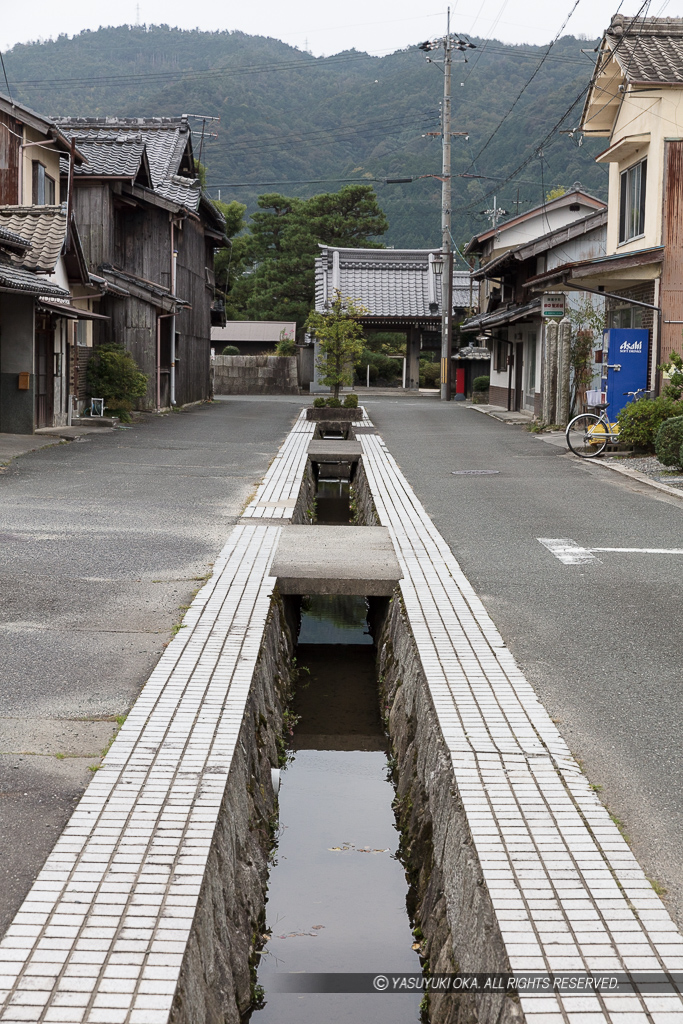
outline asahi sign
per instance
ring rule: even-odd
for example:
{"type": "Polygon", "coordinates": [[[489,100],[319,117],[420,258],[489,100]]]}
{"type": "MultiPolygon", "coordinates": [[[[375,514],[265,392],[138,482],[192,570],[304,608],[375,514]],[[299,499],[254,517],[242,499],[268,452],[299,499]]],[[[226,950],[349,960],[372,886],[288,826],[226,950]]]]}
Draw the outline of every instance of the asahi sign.
{"type": "Polygon", "coordinates": [[[541,314],[544,319],[555,319],[560,320],[564,318],[565,314],[565,293],[561,292],[547,292],[542,295],[541,314]]]}

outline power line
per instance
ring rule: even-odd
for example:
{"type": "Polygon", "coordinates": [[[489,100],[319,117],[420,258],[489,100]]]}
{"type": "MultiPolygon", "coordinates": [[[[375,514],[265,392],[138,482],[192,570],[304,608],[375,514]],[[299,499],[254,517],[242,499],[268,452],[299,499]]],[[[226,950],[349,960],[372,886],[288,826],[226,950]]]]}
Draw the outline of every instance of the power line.
{"type": "Polygon", "coordinates": [[[541,69],[549,55],[550,51],[563,31],[581,0],[574,0],[574,3],[560,28],[546,50],[541,59],[505,114],[487,140],[474,157],[471,164],[474,165],[493,140],[516,106],[523,94],[533,81],[541,69]]]}
{"type": "Polygon", "coordinates": [[[7,74],[6,70],[3,56],[0,50],[0,61],[9,98],[13,107],[14,103],[12,96],[7,74]]]}
{"type": "MultiPolygon", "coordinates": [[[[320,70],[330,66],[367,60],[381,60],[386,57],[397,57],[412,56],[416,51],[412,49],[405,51],[375,51],[365,54],[310,58],[305,54],[301,60],[261,65],[216,68],[199,71],[188,68],[169,71],[130,73],[122,75],[97,75],[96,84],[133,83],[148,81],[160,81],[199,80],[216,78],[289,71],[320,70]]],[[[92,88],[94,83],[92,76],[73,78],[15,79],[15,85],[29,88],[44,85],[86,86],[92,88]]],[[[515,59],[538,59],[538,54],[534,52],[486,45],[491,40],[485,40],[486,53],[498,55],[505,55],[515,59]]],[[[558,63],[573,64],[584,67],[585,61],[562,55],[550,55],[546,59],[558,63]]],[[[470,74],[476,69],[477,60],[470,74]]]]}

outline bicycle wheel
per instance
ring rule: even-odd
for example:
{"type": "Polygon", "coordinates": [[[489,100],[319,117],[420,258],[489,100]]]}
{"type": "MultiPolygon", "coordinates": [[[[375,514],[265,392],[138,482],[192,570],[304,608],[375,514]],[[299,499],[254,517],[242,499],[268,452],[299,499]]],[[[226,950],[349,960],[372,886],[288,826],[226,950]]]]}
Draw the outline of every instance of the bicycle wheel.
{"type": "Polygon", "coordinates": [[[602,453],[607,445],[610,435],[606,424],[599,416],[592,414],[581,414],[572,419],[566,429],[566,437],[567,445],[574,454],[584,458],[592,458],[602,453]]]}

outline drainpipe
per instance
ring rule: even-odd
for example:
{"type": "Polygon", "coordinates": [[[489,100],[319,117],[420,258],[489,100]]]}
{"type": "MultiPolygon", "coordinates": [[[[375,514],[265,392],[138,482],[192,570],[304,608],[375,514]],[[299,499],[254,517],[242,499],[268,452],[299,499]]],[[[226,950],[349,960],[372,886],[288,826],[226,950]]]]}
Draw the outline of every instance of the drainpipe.
{"type": "MultiPolygon", "coordinates": [[[[175,312],[171,316],[171,335],[170,358],[170,402],[172,408],[176,403],[176,347],[175,312]]],[[[177,256],[177,250],[175,244],[175,224],[173,220],[171,222],[171,292],[175,302],[176,284],[177,256]]]]}
{"type": "Polygon", "coordinates": [[[157,314],[157,321],[156,356],[156,411],[158,414],[161,410],[160,398],[161,388],[161,320],[168,318],[174,319],[174,314],[157,314]]]}
{"type": "MultiPolygon", "coordinates": [[[[599,296],[618,299],[627,304],[649,309],[656,313],[656,322],[653,326],[653,341],[655,341],[655,385],[654,389],[656,397],[660,394],[659,379],[656,369],[661,360],[662,306],[627,298],[622,295],[571,284],[565,280],[565,287],[571,290],[588,292],[599,296]],[[656,328],[656,339],[654,336],[656,328]]],[[[657,291],[655,296],[659,298],[657,291]]]]}

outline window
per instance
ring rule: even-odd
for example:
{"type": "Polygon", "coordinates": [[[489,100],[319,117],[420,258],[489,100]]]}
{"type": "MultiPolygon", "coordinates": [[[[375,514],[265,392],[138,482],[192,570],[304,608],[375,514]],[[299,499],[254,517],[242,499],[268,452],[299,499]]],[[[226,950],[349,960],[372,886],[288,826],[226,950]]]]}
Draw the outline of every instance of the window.
{"type": "Polygon", "coordinates": [[[45,166],[38,161],[33,161],[32,166],[32,203],[35,205],[55,205],[56,197],[56,191],[55,180],[47,174],[45,166]]]}
{"type": "Polygon", "coordinates": [[[643,160],[622,172],[620,176],[620,202],[619,243],[624,242],[644,234],[646,180],[647,160],[643,160]]]}

